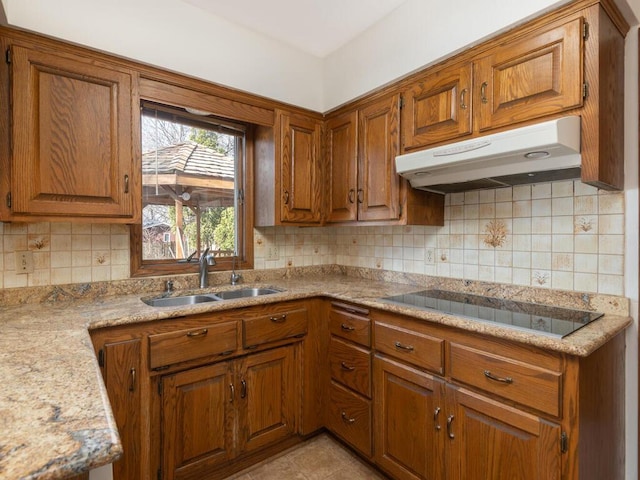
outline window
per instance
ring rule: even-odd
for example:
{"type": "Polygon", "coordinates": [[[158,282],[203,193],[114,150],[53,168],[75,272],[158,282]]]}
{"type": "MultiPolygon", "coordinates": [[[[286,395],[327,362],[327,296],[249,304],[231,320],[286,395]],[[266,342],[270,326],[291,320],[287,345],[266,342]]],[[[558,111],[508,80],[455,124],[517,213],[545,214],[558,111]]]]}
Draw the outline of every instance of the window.
{"type": "Polygon", "coordinates": [[[207,249],[215,253],[217,270],[230,269],[233,256],[240,267],[252,267],[252,223],[245,199],[246,184],[250,175],[247,147],[250,128],[244,125],[222,120],[205,112],[174,107],[143,101],[141,108],[142,196],[142,224],[133,227],[132,236],[132,275],[148,275],[192,272],[197,270],[197,259],[207,249]]]}

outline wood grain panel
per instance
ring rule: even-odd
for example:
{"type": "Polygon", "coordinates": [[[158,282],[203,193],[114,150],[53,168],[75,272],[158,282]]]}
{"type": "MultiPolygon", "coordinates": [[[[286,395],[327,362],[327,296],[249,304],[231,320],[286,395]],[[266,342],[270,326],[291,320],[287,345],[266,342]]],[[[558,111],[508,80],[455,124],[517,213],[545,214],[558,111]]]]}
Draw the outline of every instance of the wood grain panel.
{"type": "Polygon", "coordinates": [[[12,212],[33,215],[70,215],[104,217],[124,217],[133,215],[134,184],[132,131],[134,73],[99,67],[81,59],[77,60],[16,46],[12,46],[12,138],[13,142],[12,173],[12,212]]]}
{"type": "Polygon", "coordinates": [[[353,221],[357,219],[357,173],[358,159],[357,145],[358,131],[357,113],[355,110],[327,120],[325,128],[325,146],[327,159],[326,164],[328,168],[327,177],[328,192],[326,197],[328,202],[327,211],[327,222],[353,221]]]}
{"type": "Polygon", "coordinates": [[[233,458],[233,408],[234,404],[230,389],[232,378],[229,361],[208,366],[177,373],[163,378],[163,418],[163,478],[174,479],[201,478],[216,465],[233,458]]]}
{"type": "Polygon", "coordinates": [[[329,315],[329,330],[331,334],[351,341],[367,347],[371,347],[371,333],[370,320],[366,317],[339,309],[331,308],[329,315]]]}
{"type": "Polygon", "coordinates": [[[371,399],[371,354],[369,350],[357,346],[343,341],[337,338],[332,336],[329,348],[329,367],[332,378],[348,387],[365,396],[371,399]]]}
{"type": "Polygon", "coordinates": [[[151,369],[186,361],[218,355],[230,355],[238,349],[237,339],[238,323],[234,321],[229,322],[204,325],[200,327],[157,334],[149,336],[149,361],[151,369]]]}
{"type": "Polygon", "coordinates": [[[459,459],[459,472],[451,477],[469,480],[480,480],[510,478],[522,480],[557,480],[561,479],[561,431],[560,426],[459,388],[454,395],[457,405],[451,424],[450,432],[455,437],[451,442],[454,457],[459,459]]]}
{"type": "Polygon", "coordinates": [[[399,95],[394,95],[359,110],[358,170],[359,174],[358,185],[358,217],[360,221],[377,220],[397,220],[400,216],[400,179],[395,170],[395,158],[399,153],[399,95]]]}
{"type": "Polygon", "coordinates": [[[445,416],[444,399],[442,395],[442,382],[429,375],[410,366],[376,355],[374,359],[375,441],[375,459],[377,464],[397,478],[412,480],[454,478],[445,467],[444,434],[445,416]]]}
{"type": "Polygon", "coordinates": [[[477,107],[479,126],[480,131],[511,124],[582,106],[583,62],[583,53],[582,18],[577,18],[561,26],[527,36],[516,42],[499,47],[491,54],[475,63],[474,80],[474,103],[477,107]]]}
{"type": "Polygon", "coordinates": [[[296,433],[298,414],[300,382],[296,366],[295,345],[266,351],[248,356],[242,361],[240,380],[237,386],[237,393],[243,406],[238,412],[241,417],[239,445],[240,451],[249,452],[280,441],[296,433]]]}
{"type": "Polygon", "coordinates": [[[355,393],[348,390],[334,381],[331,381],[329,397],[329,404],[327,408],[327,427],[333,432],[367,457],[371,457],[372,449],[371,402],[355,393]]]}
{"type": "Polygon", "coordinates": [[[470,134],[472,130],[472,63],[467,63],[462,65],[456,65],[428,74],[425,78],[403,93],[402,127],[403,141],[403,149],[409,149],[424,146],[470,134]]]}

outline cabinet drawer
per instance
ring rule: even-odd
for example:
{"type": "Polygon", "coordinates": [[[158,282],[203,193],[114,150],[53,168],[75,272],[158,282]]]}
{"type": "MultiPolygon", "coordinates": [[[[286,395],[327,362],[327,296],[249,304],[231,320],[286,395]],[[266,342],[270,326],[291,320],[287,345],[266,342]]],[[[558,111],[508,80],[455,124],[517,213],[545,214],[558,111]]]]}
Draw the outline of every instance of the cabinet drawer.
{"type": "Polygon", "coordinates": [[[262,344],[294,337],[301,337],[306,335],[308,326],[307,310],[303,308],[300,309],[280,311],[274,310],[274,312],[267,315],[245,319],[243,321],[243,344],[244,348],[251,348],[262,344]]]}
{"type": "Polygon", "coordinates": [[[376,321],[374,328],[375,344],[375,350],[440,374],[444,373],[443,363],[444,353],[444,340],[418,331],[391,324],[376,321]]]}
{"type": "Polygon", "coordinates": [[[154,368],[224,353],[233,353],[237,348],[237,322],[233,321],[159,334],[149,335],[149,347],[150,369],[154,368]]]}
{"type": "Polygon", "coordinates": [[[330,370],[332,378],[367,397],[371,397],[371,355],[369,351],[357,346],[343,341],[333,336],[330,341],[330,370]]]}
{"type": "Polygon", "coordinates": [[[457,344],[452,342],[450,346],[450,371],[452,379],[549,414],[557,417],[561,415],[561,391],[562,373],[545,369],[513,359],[488,353],[463,345],[457,344]]]}
{"type": "Polygon", "coordinates": [[[368,457],[372,456],[371,419],[371,402],[355,393],[350,391],[336,383],[332,381],[330,392],[330,402],[327,411],[327,424],[329,429],[368,457]]]}
{"type": "Polygon", "coordinates": [[[349,340],[367,347],[371,347],[370,322],[369,318],[365,317],[349,312],[332,308],[330,312],[329,321],[329,331],[334,335],[349,340]]]}

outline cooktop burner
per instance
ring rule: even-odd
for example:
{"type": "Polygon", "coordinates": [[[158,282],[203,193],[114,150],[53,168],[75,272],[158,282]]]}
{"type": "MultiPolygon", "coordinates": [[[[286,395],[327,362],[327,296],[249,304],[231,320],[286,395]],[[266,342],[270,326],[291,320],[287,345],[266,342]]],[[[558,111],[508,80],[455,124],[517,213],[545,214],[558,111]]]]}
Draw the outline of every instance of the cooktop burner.
{"type": "Polygon", "coordinates": [[[469,294],[432,289],[428,290],[382,298],[381,300],[415,307],[428,310],[432,310],[482,321],[495,323],[506,327],[539,333],[558,338],[564,337],[604,315],[601,313],[570,309],[469,294]]]}

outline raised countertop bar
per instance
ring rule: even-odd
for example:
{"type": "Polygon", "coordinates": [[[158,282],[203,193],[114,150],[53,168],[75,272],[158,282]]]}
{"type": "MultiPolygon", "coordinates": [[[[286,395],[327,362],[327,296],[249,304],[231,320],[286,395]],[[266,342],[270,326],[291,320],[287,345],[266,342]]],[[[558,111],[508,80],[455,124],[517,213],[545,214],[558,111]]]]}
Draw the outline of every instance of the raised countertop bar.
{"type": "MultiPolygon", "coordinates": [[[[245,286],[275,287],[283,292],[259,297],[214,302],[178,307],[151,307],[141,301],[140,297],[151,297],[162,292],[166,278],[131,280],[117,282],[1,290],[0,377],[4,383],[0,393],[0,421],[3,429],[0,438],[0,479],[62,479],[114,461],[121,455],[121,446],[89,335],[90,330],[110,326],[130,324],[269,303],[323,296],[410,316],[430,322],[515,341],[558,352],[579,356],[587,356],[631,324],[628,300],[618,297],[458,280],[336,266],[243,272],[245,286]],[[604,312],[604,316],[563,339],[559,339],[459,317],[383,302],[379,298],[437,286],[441,289],[604,312]]],[[[210,289],[195,290],[195,275],[173,278],[178,293],[211,292],[240,288],[228,286],[228,273],[210,275],[210,289]]]]}

